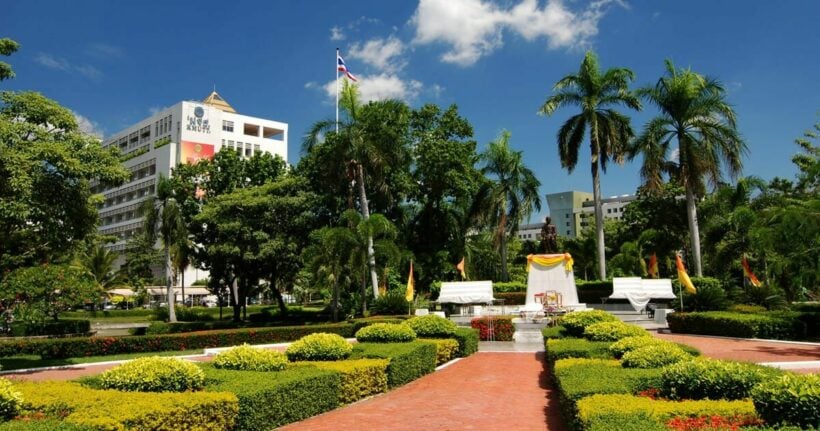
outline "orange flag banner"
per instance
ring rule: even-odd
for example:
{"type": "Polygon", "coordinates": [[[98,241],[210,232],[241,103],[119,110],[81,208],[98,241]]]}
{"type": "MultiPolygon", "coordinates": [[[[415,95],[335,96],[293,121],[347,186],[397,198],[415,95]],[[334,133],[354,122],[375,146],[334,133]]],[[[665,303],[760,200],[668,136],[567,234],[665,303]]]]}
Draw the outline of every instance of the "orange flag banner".
{"type": "Polygon", "coordinates": [[[652,278],[658,278],[659,274],[658,273],[658,264],[657,257],[655,253],[654,252],[650,258],[648,266],[648,275],[652,278]]]}
{"type": "Polygon", "coordinates": [[[466,279],[465,264],[465,258],[463,257],[461,261],[456,265],[456,269],[461,273],[462,279],[466,279]]]}
{"type": "Polygon", "coordinates": [[[689,293],[694,294],[698,293],[687,273],[683,263],[680,257],[680,255],[676,255],[676,264],[678,275],[679,281],[689,293]]]}
{"type": "Polygon", "coordinates": [[[757,278],[753,272],[752,272],[748,262],[744,255],[741,260],[741,264],[744,270],[744,274],[749,280],[752,285],[756,287],[761,287],[761,282],[757,278]]]}
{"type": "Polygon", "coordinates": [[[413,267],[413,263],[411,260],[410,264],[410,268],[408,280],[406,290],[406,299],[409,303],[413,301],[414,293],[414,284],[413,267]]]}

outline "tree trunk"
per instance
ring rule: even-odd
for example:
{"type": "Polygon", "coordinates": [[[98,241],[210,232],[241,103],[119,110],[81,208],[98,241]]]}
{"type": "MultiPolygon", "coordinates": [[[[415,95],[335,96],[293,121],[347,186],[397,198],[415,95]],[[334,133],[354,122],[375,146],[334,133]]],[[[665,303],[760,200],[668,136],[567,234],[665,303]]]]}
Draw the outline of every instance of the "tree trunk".
{"type": "Polygon", "coordinates": [[[506,249],[507,243],[506,238],[507,234],[506,227],[501,234],[500,243],[501,260],[502,268],[501,267],[502,272],[501,277],[503,282],[508,282],[509,280],[507,264],[507,247],[506,249]]]}
{"type": "Polygon", "coordinates": [[[169,322],[175,322],[177,321],[174,304],[175,302],[175,293],[173,288],[172,271],[172,265],[170,255],[170,249],[167,245],[165,249],[166,277],[166,283],[167,301],[169,316],[169,322]]]}
{"type": "Polygon", "coordinates": [[[275,286],[275,282],[271,281],[271,292],[276,300],[280,312],[280,316],[288,316],[288,310],[281,293],[275,286]]]}
{"type": "Polygon", "coordinates": [[[366,288],[366,279],[367,278],[363,277],[362,282],[361,295],[361,299],[362,317],[366,317],[367,315],[367,302],[366,293],[367,295],[366,288]]]}
{"type": "Polygon", "coordinates": [[[697,217],[696,201],[696,197],[692,191],[687,187],[686,193],[687,213],[692,250],[692,255],[694,263],[695,273],[697,277],[702,277],[701,254],[699,234],[699,229],[697,217]]]}
{"type": "Polygon", "coordinates": [[[242,306],[240,302],[239,293],[238,279],[239,278],[235,277],[231,286],[230,293],[233,311],[233,321],[237,322],[241,321],[241,308],[242,306]]]}
{"type": "MultiPolygon", "coordinates": [[[[184,267],[180,273],[181,285],[181,290],[183,303],[184,307],[186,305],[185,292],[185,277],[184,272],[185,274],[185,269],[184,267]]],[[[193,305],[193,301],[192,304],[190,305],[193,305]]]]}
{"type": "Polygon", "coordinates": [[[338,312],[339,290],[338,281],[335,277],[332,289],[332,322],[338,322],[338,312]]]}
{"type": "MultiPolygon", "coordinates": [[[[375,258],[372,235],[368,235],[367,246],[368,265],[370,272],[371,283],[375,299],[379,297],[378,284],[378,278],[375,267],[375,258]]],[[[357,179],[359,187],[360,202],[364,220],[368,220],[370,216],[369,208],[365,189],[363,168],[362,165],[357,163],[356,167],[357,179]]]]}
{"type": "Polygon", "coordinates": [[[605,242],[604,233],[604,221],[602,207],[602,201],[600,188],[599,167],[599,153],[596,138],[597,128],[594,122],[591,132],[592,160],[592,164],[591,168],[593,184],[593,196],[596,227],[596,242],[598,258],[599,280],[607,280],[606,269],[605,242]]]}

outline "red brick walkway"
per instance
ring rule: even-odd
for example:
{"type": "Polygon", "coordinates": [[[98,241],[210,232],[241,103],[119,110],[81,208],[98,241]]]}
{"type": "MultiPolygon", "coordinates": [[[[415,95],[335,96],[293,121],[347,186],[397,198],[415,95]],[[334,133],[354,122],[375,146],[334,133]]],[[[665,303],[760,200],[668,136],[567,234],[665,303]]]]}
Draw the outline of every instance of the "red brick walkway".
{"type": "Polygon", "coordinates": [[[449,366],[442,370],[384,394],[281,428],[288,431],[387,430],[542,430],[561,431],[565,429],[560,419],[557,397],[549,388],[543,353],[478,353],[449,366]]]}

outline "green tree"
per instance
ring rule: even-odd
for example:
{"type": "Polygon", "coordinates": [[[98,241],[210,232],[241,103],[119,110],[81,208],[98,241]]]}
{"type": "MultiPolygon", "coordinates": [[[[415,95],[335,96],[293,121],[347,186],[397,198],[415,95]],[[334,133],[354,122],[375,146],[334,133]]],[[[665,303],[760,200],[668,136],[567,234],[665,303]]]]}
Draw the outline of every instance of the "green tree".
{"type": "Polygon", "coordinates": [[[160,175],[157,184],[157,195],[151,196],[142,203],[142,215],[144,219],[145,231],[160,241],[164,255],[164,271],[169,317],[169,322],[176,322],[174,285],[173,281],[174,265],[172,259],[172,250],[188,240],[188,233],[183,218],[180,206],[174,193],[173,186],[170,180],[160,175]]]}
{"type": "Polygon", "coordinates": [[[666,60],[666,76],[660,78],[656,85],[639,89],[638,94],[659,109],[659,115],[648,122],[631,151],[631,157],[641,153],[644,159],[640,175],[650,190],[659,189],[664,174],[669,174],[681,184],[686,194],[687,212],[695,274],[699,277],[703,275],[701,259],[700,235],[697,214],[697,199],[705,195],[704,178],[708,178],[714,187],[721,181],[722,164],[733,179],[740,173],[742,166],[741,158],[747,148],[737,132],[735,112],[725,99],[726,93],[724,88],[718,81],[703,76],[689,69],[677,69],[670,60],[666,60]],[[671,146],[677,142],[677,160],[670,160],[671,146]]]}
{"type": "MultiPolygon", "coordinates": [[[[355,180],[361,214],[367,220],[370,216],[370,205],[368,199],[368,188],[380,191],[379,195],[387,202],[400,202],[402,189],[409,187],[409,177],[403,179],[397,178],[409,172],[410,155],[407,134],[409,118],[409,108],[402,101],[388,100],[371,102],[365,105],[360,104],[357,87],[345,83],[341,93],[340,105],[342,109],[343,119],[339,124],[330,120],[320,121],[312,125],[303,142],[303,150],[307,153],[312,152],[314,147],[321,145],[329,145],[337,150],[332,153],[337,157],[335,165],[326,168],[347,173],[348,181],[355,180]]],[[[378,278],[372,239],[370,239],[368,249],[368,262],[371,286],[375,297],[378,297],[378,278]]]]}
{"type": "Polygon", "coordinates": [[[637,110],[641,109],[640,100],[629,89],[629,83],[634,80],[634,72],[625,68],[612,68],[602,72],[599,67],[597,56],[588,50],[577,74],[568,75],[558,81],[553,88],[554,94],[548,98],[539,111],[542,115],[551,115],[561,107],[572,106],[581,108],[581,113],[573,116],[562,125],[557,136],[560,160],[563,166],[571,173],[577,165],[579,152],[588,128],[590,148],[596,228],[596,239],[598,259],[598,269],[601,279],[606,279],[606,266],[604,228],[599,171],[606,173],[607,164],[611,159],[621,164],[627,151],[629,141],[634,135],[629,118],[615,110],[614,106],[624,106],[637,110]]]}
{"type": "Polygon", "coordinates": [[[81,132],[72,113],[55,102],[35,92],[3,92],[0,96],[0,212],[0,275],[19,267],[68,258],[76,253],[86,237],[95,232],[98,221],[97,205],[101,197],[92,193],[90,183],[93,179],[102,183],[118,183],[127,178],[128,173],[120,163],[115,149],[103,149],[97,139],[81,132]]]}
{"type": "Polygon", "coordinates": [[[6,275],[0,285],[0,303],[4,308],[13,310],[15,317],[25,321],[42,323],[45,319],[50,318],[57,320],[60,312],[68,310],[83,303],[96,301],[103,292],[91,274],[83,268],[76,266],[63,264],[59,265],[44,264],[39,266],[18,268],[6,275]]]}
{"type": "Polygon", "coordinates": [[[75,265],[86,269],[93,277],[101,291],[106,292],[112,289],[126,285],[125,275],[115,269],[115,264],[119,254],[111,251],[102,245],[97,244],[89,248],[78,255],[76,260],[75,265]]]}
{"type": "Polygon", "coordinates": [[[515,234],[517,227],[525,217],[529,216],[533,210],[540,211],[541,203],[538,191],[540,183],[531,170],[524,165],[522,152],[511,150],[509,146],[510,132],[504,131],[498,139],[490,143],[486,151],[480,155],[484,163],[481,172],[489,178],[478,190],[471,213],[476,215],[478,219],[493,227],[495,232],[494,236],[496,247],[501,255],[501,281],[509,281],[509,274],[507,266],[507,246],[508,236],[515,234]]]}
{"type": "MultiPolygon", "coordinates": [[[[20,48],[20,45],[15,41],[11,39],[7,38],[2,38],[0,41],[0,55],[6,56],[10,56],[20,48]]],[[[0,61],[0,81],[13,78],[16,75],[10,65],[4,62],[0,61]]]]}

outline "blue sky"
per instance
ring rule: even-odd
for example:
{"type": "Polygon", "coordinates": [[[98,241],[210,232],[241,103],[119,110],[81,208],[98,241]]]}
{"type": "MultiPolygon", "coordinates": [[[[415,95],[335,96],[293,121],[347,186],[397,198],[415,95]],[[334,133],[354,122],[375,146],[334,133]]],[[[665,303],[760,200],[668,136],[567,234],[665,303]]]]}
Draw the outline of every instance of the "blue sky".
{"type": "MultiPolygon", "coordinates": [[[[417,107],[424,103],[455,104],[473,125],[481,149],[504,129],[512,131],[511,146],[523,151],[528,164],[542,181],[542,194],[570,190],[591,190],[588,149],[584,148],[577,170],[569,176],[559,165],[555,137],[559,125],[575,111],[564,109],[549,119],[535,114],[559,78],[576,71],[586,48],[595,49],[603,67],[630,67],[637,75],[636,85],[652,84],[662,75],[664,58],[722,80],[739,117],[739,128],[751,151],[744,161],[744,175],[793,177],[795,171],[789,159],[797,150],[792,140],[817,121],[820,110],[820,31],[817,26],[820,1],[688,1],[481,0],[359,1],[116,2],[107,0],[49,1],[7,1],[0,16],[0,37],[11,37],[22,44],[22,50],[8,59],[19,76],[0,85],[1,90],[37,90],[77,112],[88,129],[106,136],[178,101],[204,98],[216,84],[217,91],[241,113],[287,122],[290,126],[289,162],[298,162],[302,134],[313,121],[333,117],[332,84],[335,74],[335,48],[339,46],[350,70],[359,77],[363,94],[370,98],[397,97],[417,107]]],[[[622,166],[612,165],[602,180],[603,195],[633,193],[639,182],[637,162],[622,166]]],[[[637,130],[656,112],[650,107],[631,116],[637,130]]]]}

